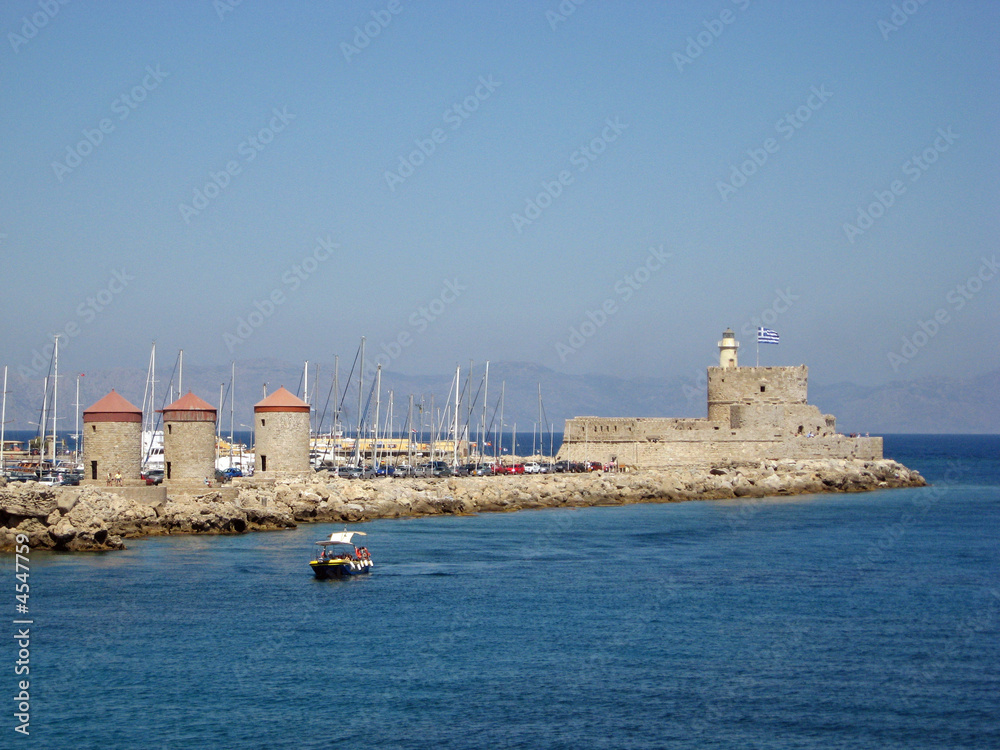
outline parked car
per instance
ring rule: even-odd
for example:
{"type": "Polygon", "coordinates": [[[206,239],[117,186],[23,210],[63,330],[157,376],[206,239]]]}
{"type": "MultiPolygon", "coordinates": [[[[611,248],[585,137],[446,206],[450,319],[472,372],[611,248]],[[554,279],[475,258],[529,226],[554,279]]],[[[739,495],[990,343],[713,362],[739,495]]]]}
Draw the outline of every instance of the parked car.
{"type": "Polygon", "coordinates": [[[82,474],[78,472],[72,472],[64,475],[61,484],[63,486],[78,486],[80,483],[82,478],[82,474]]]}
{"type": "Polygon", "coordinates": [[[223,471],[222,473],[226,479],[231,479],[235,477],[244,477],[242,470],[237,467],[230,467],[223,471]]]}
{"type": "Polygon", "coordinates": [[[446,477],[454,475],[452,469],[448,463],[444,461],[432,461],[430,467],[432,476],[437,477],[446,477]]]}
{"type": "Polygon", "coordinates": [[[529,474],[536,474],[541,473],[541,466],[536,462],[529,462],[524,464],[524,473],[529,474]]]}
{"type": "Polygon", "coordinates": [[[362,470],[360,467],[352,466],[341,466],[336,469],[336,475],[343,478],[360,478],[362,475],[362,470]]]}
{"type": "Polygon", "coordinates": [[[508,465],[498,464],[493,471],[498,474],[506,474],[510,475],[525,474],[525,469],[524,464],[518,464],[508,465]]]}
{"type": "Polygon", "coordinates": [[[152,469],[145,472],[143,476],[147,485],[157,485],[163,482],[164,476],[164,470],[160,469],[152,469]]]}

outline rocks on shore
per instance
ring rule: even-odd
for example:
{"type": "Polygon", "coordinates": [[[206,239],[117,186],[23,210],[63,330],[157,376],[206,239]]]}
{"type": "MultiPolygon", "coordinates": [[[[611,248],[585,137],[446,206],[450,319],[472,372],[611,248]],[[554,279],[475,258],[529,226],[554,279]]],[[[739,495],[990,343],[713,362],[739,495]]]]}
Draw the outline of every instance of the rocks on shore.
{"type": "Polygon", "coordinates": [[[324,472],[303,477],[301,481],[266,484],[247,479],[225,489],[173,493],[165,500],[150,504],[116,494],[111,487],[51,488],[31,482],[0,485],[0,550],[13,550],[17,534],[27,534],[31,548],[78,551],[124,549],[124,539],[155,535],[199,533],[243,533],[248,531],[289,528],[303,522],[355,522],[377,518],[507,511],[521,509],[772,496],[827,492],[858,492],[884,488],[924,486],[924,478],[893,460],[829,460],[765,461],[757,465],[716,466],[708,468],[683,467],[618,474],[569,474],[431,479],[400,479],[354,480],[332,478],[324,472]]]}

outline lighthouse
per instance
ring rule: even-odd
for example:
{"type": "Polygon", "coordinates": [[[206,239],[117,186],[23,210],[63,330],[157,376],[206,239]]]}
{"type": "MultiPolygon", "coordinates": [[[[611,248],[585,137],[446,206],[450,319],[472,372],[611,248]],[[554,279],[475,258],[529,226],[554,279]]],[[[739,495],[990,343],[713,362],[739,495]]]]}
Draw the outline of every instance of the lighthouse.
{"type": "Polygon", "coordinates": [[[731,329],[727,328],[722,335],[722,339],[718,344],[720,352],[720,362],[719,367],[724,369],[737,368],[737,352],[739,345],[735,338],[735,334],[731,329]]]}

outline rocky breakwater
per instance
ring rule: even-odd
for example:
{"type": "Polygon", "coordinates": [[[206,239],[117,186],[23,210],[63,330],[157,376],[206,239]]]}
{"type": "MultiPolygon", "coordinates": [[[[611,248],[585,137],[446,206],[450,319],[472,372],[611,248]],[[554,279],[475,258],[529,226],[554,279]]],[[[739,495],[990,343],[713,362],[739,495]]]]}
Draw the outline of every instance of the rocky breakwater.
{"type": "Polygon", "coordinates": [[[838,460],[766,461],[753,465],[720,465],[705,469],[689,467],[635,472],[423,479],[346,480],[320,473],[304,477],[300,482],[256,483],[252,479],[238,480],[236,486],[194,494],[176,494],[157,504],[138,502],[102,488],[47,488],[30,483],[0,488],[0,549],[12,549],[16,534],[27,534],[33,548],[75,550],[121,549],[126,538],[179,533],[240,533],[256,530],[288,528],[304,522],[355,522],[373,519],[549,508],[791,495],[827,492],[857,492],[888,488],[924,486],[921,475],[892,460],[838,460]]]}
{"type": "Polygon", "coordinates": [[[180,493],[154,503],[138,501],[115,492],[113,488],[54,488],[28,482],[8,484],[0,488],[0,550],[12,550],[18,534],[27,534],[31,548],[76,551],[91,551],[125,549],[124,539],[166,534],[207,533],[240,533],[248,531],[290,528],[296,525],[288,508],[277,504],[268,505],[267,498],[260,498],[253,492],[232,493],[226,490],[209,490],[196,494],[180,493]]]}

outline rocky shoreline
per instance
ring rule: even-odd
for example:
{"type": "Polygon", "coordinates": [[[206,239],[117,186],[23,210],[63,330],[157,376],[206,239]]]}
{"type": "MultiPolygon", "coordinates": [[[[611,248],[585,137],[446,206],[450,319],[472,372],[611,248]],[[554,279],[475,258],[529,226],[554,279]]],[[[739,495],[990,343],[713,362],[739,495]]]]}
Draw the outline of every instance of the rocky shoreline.
{"type": "Polygon", "coordinates": [[[755,465],[721,465],[707,469],[691,467],[618,473],[566,474],[459,478],[350,480],[331,477],[323,472],[287,482],[257,483],[250,478],[222,488],[177,492],[155,501],[130,498],[127,492],[105,487],[51,488],[31,482],[0,485],[0,551],[13,551],[17,535],[26,535],[33,549],[92,551],[125,549],[124,539],[161,535],[205,533],[220,534],[292,528],[301,523],[346,522],[443,514],[467,514],[545,508],[620,505],[629,503],[766,497],[831,492],[856,492],[926,485],[919,473],[889,459],[867,460],[824,459],[765,461],[755,465]]]}

